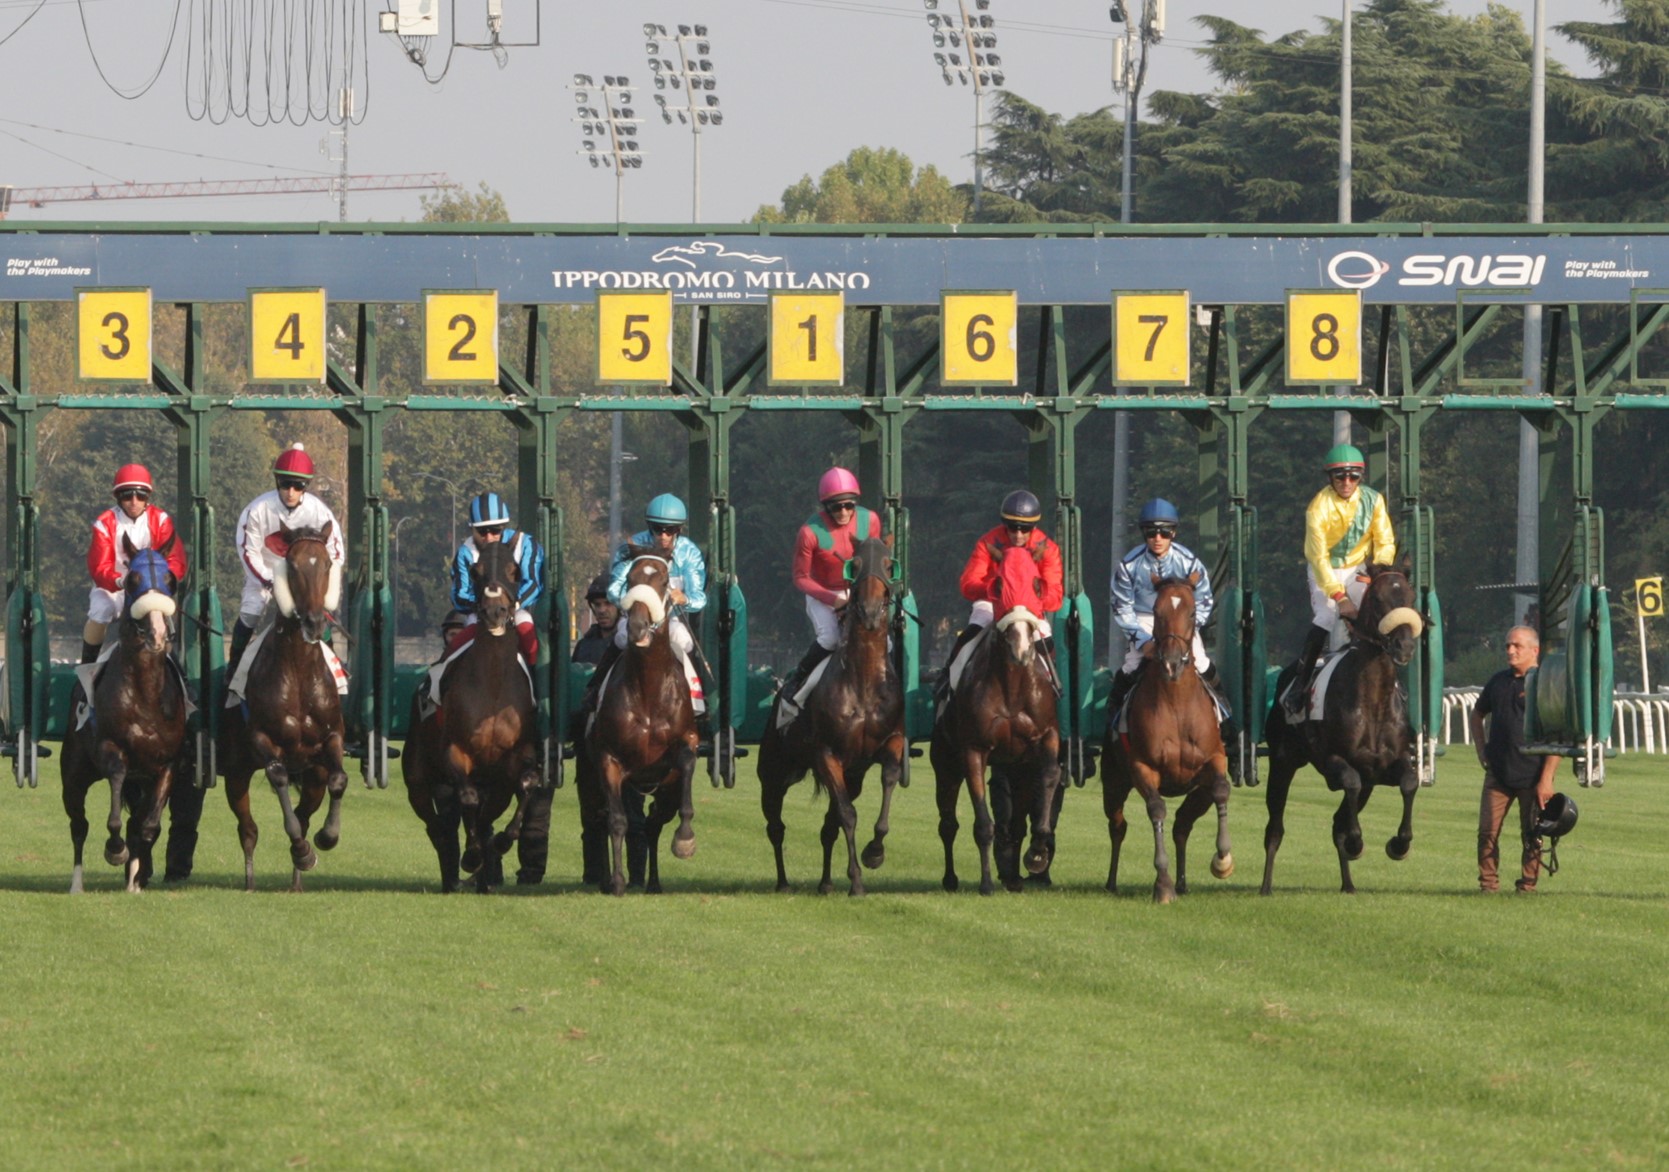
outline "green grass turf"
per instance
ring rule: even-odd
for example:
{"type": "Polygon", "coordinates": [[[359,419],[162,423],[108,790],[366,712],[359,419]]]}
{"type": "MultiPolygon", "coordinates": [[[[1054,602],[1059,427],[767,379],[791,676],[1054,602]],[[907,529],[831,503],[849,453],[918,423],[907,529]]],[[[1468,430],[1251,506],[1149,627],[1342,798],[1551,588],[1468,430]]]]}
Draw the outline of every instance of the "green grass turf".
{"type": "MultiPolygon", "coordinates": [[[[807,782],[789,794],[789,867],[798,891],[779,896],[750,771],[728,792],[698,779],[695,858],[662,861],[666,896],[611,899],[580,889],[573,788],[557,794],[552,875],[540,889],[440,897],[433,855],[400,790],[349,790],[342,843],[292,896],[281,825],[270,790],[257,788],[259,892],[245,895],[233,824],[220,789],[209,794],[194,881],[129,897],[90,840],[87,895],[66,896],[71,854],[52,761],[39,791],[0,791],[0,1163],[9,1168],[652,1167],[1582,1168],[1669,1165],[1664,989],[1669,968],[1669,771],[1660,757],[1616,761],[1604,790],[1576,790],[1582,822],[1559,851],[1565,868],[1534,896],[1477,894],[1473,861],[1478,775],[1460,748],[1416,803],[1414,852],[1401,864],[1384,857],[1398,802],[1381,793],[1367,809],[1356,897],[1342,897],[1328,827],[1334,802],[1311,772],[1296,780],[1273,898],[1261,898],[1263,790],[1236,790],[1230,809],[1239,870],[1226,882],[1209,877],[1211,817],[1194,836],[1192,892],[1168,908],[1151,904],[1151,840],[1139,815],[1127,845],[1121,895],[1104,893],[1108,845],[1097,783],[1067,795],[1053,889],[980,898],[965,798],[957,896],[939,891],[942,858],[926,762],[898,798],[886,867],[868,875],[869,897],[817,896],[819,807],[807,782]]],[[[874,791],[860,801],[861,847],[878,805],[874,791]]]]}

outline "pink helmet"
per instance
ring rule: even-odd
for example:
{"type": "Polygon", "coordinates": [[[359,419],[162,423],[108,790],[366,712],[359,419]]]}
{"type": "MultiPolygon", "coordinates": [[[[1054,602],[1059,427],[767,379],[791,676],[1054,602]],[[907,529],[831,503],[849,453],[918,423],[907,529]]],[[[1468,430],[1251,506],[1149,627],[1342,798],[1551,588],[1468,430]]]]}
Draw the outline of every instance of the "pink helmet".
{"type": "Polygon", "coordinates": [[[304,479],[311,479],[315,474],[314,464],[300,442],[280,453],[273,466],[274,475],[304,479]]]}
{"type": "Polygon", "coordinates": [[[153,483],[147,468],[140,464],[132,463],[121,466],[116,472],[113,485],[113,493],[119,493],[126,488],[142,488],[146,490],[153,490],[153,483]]]}
{"type": "Polygon", "coordinates": [[[855,498],[860,495],[859,483],[855,475],[845,468],[836,466],[825,472],[820,479],[818,487],[818,498],[820,502],[827,502],[833,499],[846,497],[855,498]]]}

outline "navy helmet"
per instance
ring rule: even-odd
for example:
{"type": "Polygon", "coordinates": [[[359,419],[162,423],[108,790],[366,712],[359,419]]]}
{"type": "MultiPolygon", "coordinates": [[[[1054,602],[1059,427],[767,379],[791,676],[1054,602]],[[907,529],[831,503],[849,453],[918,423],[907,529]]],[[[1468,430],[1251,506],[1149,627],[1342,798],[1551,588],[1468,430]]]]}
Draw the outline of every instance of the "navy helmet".
{"type": "Polygon", "coordinates": [[[1138,524],[1142,526],[1157,525],[1165,525],[1174,526],[1180,524],[1180,515],[1172,503],[1162,498],[1153,498],[1144,504],[1139,513],[1138,524]]]}
{"type": "Polygon", "coordinates": [[[1001,516],[1004,521],[1037,524],[1042,518],[1042,506],[1038,498],[1030,491],[1022,489],[1010,493],[1004,499],[1001,506],[1001,516]]]}

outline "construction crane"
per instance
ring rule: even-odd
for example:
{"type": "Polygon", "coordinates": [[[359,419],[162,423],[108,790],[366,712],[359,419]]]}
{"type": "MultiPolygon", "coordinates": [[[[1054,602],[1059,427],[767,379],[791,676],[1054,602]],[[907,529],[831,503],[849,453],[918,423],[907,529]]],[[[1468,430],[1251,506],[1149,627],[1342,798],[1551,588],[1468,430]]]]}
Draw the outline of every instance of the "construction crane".
{"type": "Polygon", "coordinates": [[[271,179],[143,183],[123,182],[100,185],[18,188],[0,184],[0,219],[4,219],[13,204],[38,208],[53,203],[132,199],[184,198],[220,196],[328,193],[339,199],[344,191],[430,190],[452,186],[452,180],[444,173],[423,173],[417,174],[332,176],[326,175],[271,179]]]}

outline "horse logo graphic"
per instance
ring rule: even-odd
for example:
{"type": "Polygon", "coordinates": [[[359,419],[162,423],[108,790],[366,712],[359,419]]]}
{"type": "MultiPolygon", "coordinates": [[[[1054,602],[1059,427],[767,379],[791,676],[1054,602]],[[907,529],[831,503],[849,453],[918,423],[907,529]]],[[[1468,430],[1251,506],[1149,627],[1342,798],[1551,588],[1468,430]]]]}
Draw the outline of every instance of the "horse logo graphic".
{"type": "Polygon", "coordinates": [[[656,263],[676,262],[685,264],[693,269],[698,267],[697,260],[716,260],[743,261],[763,265],[776,264],[784,258],[777,256],[769,256],[732,250],[717,241],[693,241],[687,245],[670,246],[654,254],[651,259],[656,263]]]}

